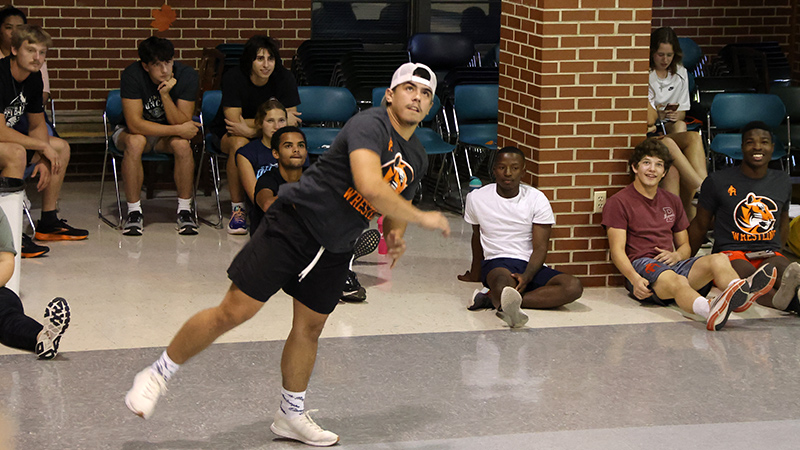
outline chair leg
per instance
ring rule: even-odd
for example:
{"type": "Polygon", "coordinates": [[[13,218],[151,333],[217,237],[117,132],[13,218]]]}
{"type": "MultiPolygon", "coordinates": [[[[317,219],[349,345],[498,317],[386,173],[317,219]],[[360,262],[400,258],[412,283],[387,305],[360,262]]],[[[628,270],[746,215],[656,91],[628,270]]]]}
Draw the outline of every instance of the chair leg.
{"type": "Polygon", "coordinates": [[[116,229],[120,229],[122,226],[122,219],[121,201],[118,174],[116,164],[116,159],[111,155],[112,169],[113,174],[116,198],[117,214],[117,222],[115,223],[103,215],[103,201],[105,181],[108,153],[105,154],[104,160],[100,191],[100,196],[98,210],[98,217],[109,226],[116,229]]]}
{"type": "Polygon", "coordinates": [[[196,199],[202,173],[204,158],[207,154],[209,163],[209,168],[214,189],[214,196],[216,204],[217,214],[217,221],[213,222],[200,216],[198,211],[196,213],[198,221],[218,229],[222,229],[222,218],[221,205],[219,193],[221,180],[220,177],[217,156],[203,150],[200,157],[200,161],[198,164],[198,168],[197,175],[195,179],[194,193],[196,199]]]}
{"type": "MultiPolygon", "coordinates": [[[[463,215],[464,207],[465,209],[464,198],[462,192],[460,179],[458,171],[457,163],[455,155],[455,151],[451,152],[453,162],[453,166],[455,174],[456,184],[458,191],[458,195],[461,207],[461,212],[463,215]]],[[[471,169],[470,172],[471,174],[471,169]]]]}

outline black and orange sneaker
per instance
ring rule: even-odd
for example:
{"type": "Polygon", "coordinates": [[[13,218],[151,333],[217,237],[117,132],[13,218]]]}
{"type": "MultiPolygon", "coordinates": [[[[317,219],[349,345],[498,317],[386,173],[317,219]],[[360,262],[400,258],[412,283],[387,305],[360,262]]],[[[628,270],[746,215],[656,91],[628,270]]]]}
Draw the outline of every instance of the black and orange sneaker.
{"type": "Polygon", "coordinates": [[[41,256],[49,252],[49,247],[36,244],[31,237],[26,234],[22,234],[21,253],[21,258],[33,258],[41,256]]]}
{"type": "Polygon", "coordinates": [[[49,224],[44,223],[40,220],[37,224],[35,235],[36,240],[46,241],[79,240],[88,239],[88,230],[78,229],[68,225],[64,219],[59,219],[56,221],[49,224]]]}

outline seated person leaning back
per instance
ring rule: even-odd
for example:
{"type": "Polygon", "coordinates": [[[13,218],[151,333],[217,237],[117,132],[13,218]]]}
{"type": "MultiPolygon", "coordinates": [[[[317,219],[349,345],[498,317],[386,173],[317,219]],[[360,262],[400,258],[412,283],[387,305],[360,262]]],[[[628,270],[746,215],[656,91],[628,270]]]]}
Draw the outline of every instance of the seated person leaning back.
{"type": "Polygon", "coordinates": [[[666,306],[666,301],[674,299],[681,310],[699,315],[706,319],[708,331],[720,330],[725,324],[731,312],[742,312],[749,308],[757,297],[769,291],[774,283],[776,272],[773,266],[764,265],[746,280],[740,278],[725,255],[719,254],[691,257],[687,229],[689,224],[678,197],[660,188],[659,183],[669,169],[672,162],[668,150],[659,140],[650,138],[637,145],[629,161],[629,167],[634,179],[632,183],[611,197],[603,209],[602,225],[606,228],[612,262],[626,279],[626,288],[636,299],[666,306]],[[723,292],[712,300],[705,299],[712,282],[723,292]]]}

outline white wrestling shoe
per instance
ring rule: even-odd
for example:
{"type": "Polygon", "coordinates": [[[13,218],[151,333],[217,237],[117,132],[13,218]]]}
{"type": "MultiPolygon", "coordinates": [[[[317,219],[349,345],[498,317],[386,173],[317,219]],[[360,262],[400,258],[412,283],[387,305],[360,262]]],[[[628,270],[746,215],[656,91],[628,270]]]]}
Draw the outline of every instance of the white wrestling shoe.
{"type": "Polygon", "coordinates": [[[503,287],[501,294],[501,305],[502,311],[498,311],[496,315],[507,323],[512,328],[519,328],[523,326],[528,322],[529,318],[521,309],[522,297],[520,293],[517,290],[510,286],[503,287]]]}
{"type": "Polygon", "coordinates": [[[339,436],[332,432],[322,429],[308,414],[313,411],[307,411],[303,414],[295,418],[289,419],[279,410],[275,415],[273,424],[270,427],[272,432],[282,437],[299,441],[312,446],[331,446],[335,444],[339,441],[339,436]]]}
{"type": "Polygon", "coordinates": [[[126,406],[135,414],[145,419],[149,419],[152,415],[158,399],[167,392],[166,381],[164,377],[150,368],[152,367],[147,367],[136,375],[132,388],[128,392],[125,397],[126,406]]]}

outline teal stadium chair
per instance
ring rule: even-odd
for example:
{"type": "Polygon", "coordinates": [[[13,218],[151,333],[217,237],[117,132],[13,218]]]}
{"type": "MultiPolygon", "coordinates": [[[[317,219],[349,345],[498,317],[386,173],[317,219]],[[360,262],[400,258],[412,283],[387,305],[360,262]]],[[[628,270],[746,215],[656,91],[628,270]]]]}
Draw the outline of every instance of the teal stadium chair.
{"type": "Polygon", "coordinates": [[[453,103],[453,110],[455,133],[457,145],[464,150],[467,167],[470,178],[474,175],[470,162],[469,153],[471,151],[479,155],[479,162],[488,158],[490,167],[497,145],[498,95],[499,91],[498,84],[468,84],[454,86],[453,103]]]}
{"type": "MultiPolygon", "coordinates": [[[[777,95],[767,94],[741,93],[721,93],[714,97],[707,119],[708,134],[707,139],[712,155],[712,168],[716,171],[716,158],[713,158],[714,153],[724,156],[730,163],[743,158],[741,146],[742,135],[738,131],[751,121],[762,121],[774,129],[780,125],[786,117],[786,109],[782,101],[777,95]]],[[[774,137],[775,147],[772,160],[780,160],[787,170],[789,165],[784,162],[787,152],[781,140],[774,137]]]]}
{"type": "Polygon", "coordinates": [[[200,114],[201,131],[203,138],[203,143],[198,167],[198,171],[195,180],[195,197],[196,199],[205,158],[208,158],[211,173],[210,174],[213,186],[216,206],[216,221],[212,221],[204,218],[198,214],[198,219],[206,224],[218,229],[222,228],[223,224],[220,197],[219,193],[221,182],[219,161],[220,157],[228,157],[221,151],[218,137],[209,131],[208,128],[213,121],[220,108],[223,93],[219,90],[208,90],[203,93],[200,114]]]}
{"type": "Polygon", "coordinates": [[[319,155],[328,149],[344,123],[358,111],[356,100],[348,89],[343,87],[321,86],[299,86],[298,91],[301,103],[296,109],[301,113],[300,118],[302,122],[301,130],[305,133],[307,142],[307,150],[310,155],[319,155]]]}
{"type": "Polygon", "coordinates": [[[800,86],[777,86],[773,85],[771,89],[770,93],[780,97],[786,108],[786,121],[776,129],[776,135],[786,147],[790,163],[789,168],[791,174],[798,169],[797,152],[800,140],[800,86]]]}
{"type": "MultiPolygon", "coordinates": [[[[113,143],[112,136],[117,125],[123,123],[124,119],[122,109],[122,103],[119,90],[111,90],[108,95],[103,117],[105,148],[103,168],[101,180],[99,204],[98,209],[98,217],[109,226],[113,228],[120,229],[123,221],[119,183],[119,177],[117,169],[117,160],[122,158],[123,154],[113,143]],[[105,216],[103,212],[104,208],[103,201],[107,164],[109,157],[111,158],[112,167],[116,197],[117,217],[115,222],[105,216]]],[[[168,162],[172,161],[172,156],[168,154],[152,152],[147,152],[142,155],[142,162],[168,162]]]]}

